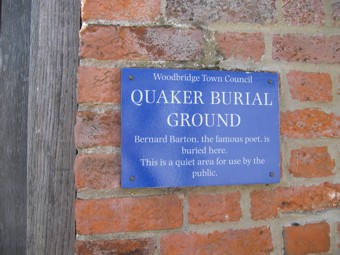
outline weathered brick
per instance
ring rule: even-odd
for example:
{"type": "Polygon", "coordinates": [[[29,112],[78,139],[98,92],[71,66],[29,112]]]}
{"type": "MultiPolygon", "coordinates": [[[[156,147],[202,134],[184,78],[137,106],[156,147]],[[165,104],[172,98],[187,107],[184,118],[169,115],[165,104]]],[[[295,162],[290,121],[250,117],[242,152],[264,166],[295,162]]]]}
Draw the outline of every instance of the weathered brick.
{"type": "Polygon", "coordinates": [[[250,59],[256,62],[260,61],[264,54],[265,48],[264,37],[262,33],[236,33],[228,32],[226,33],[216,33],[215,38],[217,46],[217,50],[222,54],[224,58],[228,59],[233,57],[239,59],[246,61],[250,59]]]}
{"type": "Polygon", "coordinates": [[[155,21],[159,18],[160,14],[160,0],[117,0],[113,1],[99,0],[82,0],[82,19],[85,21],[92,19],[103,19],[107,20],[128,21],[142,21],[146,22],[155,21]]]}
{"type": "Polygon", "coordinates": [[[285,254],[290,255],[297,255],[318,254],[328,252],[330,248],[330,226],[325,222],[318,223],[308,224],[301,226],[293,226],[285,227],[283,231],[284,242],[284,246],[285,254]]]}
{"type": "Polygon", "coordinates": [[[240,192],[233,192],[235,193],[219,194],[201,194],[193,193],[189,195],[188,203],[189,203],[188,217],[189,223],[194,224],[198,224],[208,222],[232,222],[239,221],[242,215],[240,204],[240,192]]]}
{"type": "Polygon", "coordinates": [[[75,140],[77,148],[86,148],[98,146],[120,146],[120,112],[113,111],[109,111],[100,114],[93,112],[77,112],[77,119],[75,129],[75,140]]]}
{"type": "Polygon", "coordinates": [[[78,103],[98,102],[105,103],[116,103],[116,104],[120,102],[120,69],[116,68],[108,68],[86,67],[79,67],[78,73],[78,77],[77,98],[78,103]]]}
{"type": "Polygon", "coordinates": [[[303,147],[303,148],[292,150],[289,165],[289,170],[291,174],[295,177],[316,178],[324,177],[328,176],[333,175],[332,171],[335,165],[335,161],[331,159],[330,155],[327,150],[327,147],[303,147]]]}
{"type": "Polygon", "coordinates": [[[303,0],[283,0],[283,12],[284,18],[287,23],[291,25],[323,25],[325,21],[325,14],[323,6],[322,0],[311,0],[307,1],[303,0]]]}
{"type": "Polygon", "coordinates": [[[230,230],[223,232],[214,232],[206,235],[194,233],[179,233],[166,235],[161,238],[161,254],[164,255],[185,254],[216,255],[233,254],[252,255],[269,254],[273,249],[271,233],[269,228],[263,227],[258,228],[237,230],[230,230]]]}
{"type": "Polygon", "coordinates": [[[128,232],[154,230],[167,229],[173,229],[181,227],[183,219],[182,212],[182,201],[176,195],[167,195],[163,196],[135,197],[129,197],[89,200],[76,200],[76,223],[77,233],[85,235],[94,234],[101,234],[115,232],[128,232]]]}
{"type": "Polygon", "coordinates": [[[272,190],[256,190],[251,193],[251,211],[252,219],[257,220],[277,217],[279,213],[293,212],[319,211],[328,208],[336,208],[340,206],[340,184],[335,184],[325,183],[320,185],[307,187],[303,186],[295,187],[279,187],[272,190]]]}
{"type": "Polygon", "coordinates": [[[331,5],[332,12],[333,24],[336,25],[340,25],[340,2],[336,2],[331,5]]]}
{"type": "Polygon", "coordinates": [[[120,187],[120,179],[121,165],[120,154],[91,154],[89,155],[83,154],[77,156],[75,160],[75,175],[76,187],[78,190],[86,188],[95,189],[115,189],[120,187]]]}
{"type": "Polygon", "coordinates": [[[108,26],[89,26],[81,31],[81,48],[80,52],[81,58],[92,58],[100,60],[149,60],[190,61],[201,59],[202,37],[202,32],[196,29],[183,29],[159,27],[130,27],[108,26]]]}
{"type": "Polygon", "coordinates": [[[291,138],[305,138],[328,137],[340,137],[340,116],[338,116],[333,113],[328,114],[324,112],[317,109],[311,108],[306,109],[290,111],[281,113],[281,134],[291,138]]]}
{"type": "Polygon", "coordinates": [[[340,35],[328,36],[310,36],[298,34],[286,34],[284,35],[273,35],[273,59],[276,60],[282,61],[318,63],[329,63],[331,64],[340,63],[340,35]]]}
{"type": "Polygon", "coordinates": [[[330,74],[326,73],[310,73],[298,71],[292,71],[287,74],[287,78],[290,89],[291,94],[293,99],[301,101],[327,102],[332,101],[332,83],[331,79],[330,74]]]}
{"type": "Polygon", "coordinates": [[[155,241],[151,239],[130,239],[128,240],[110,240],[88,241],[76,241],[75,248],[75,255],[102,255],[106,254],[119,255],[155,255],[156,246],[155,241]]]}
{"type": "Polygon", "coordinates": [[[221,21],[236,23],[236,22],[251,23],[260,23],[258,24],[269,23],[275,21],[275,13],[276,9],[274,0],[261,0],[257,1],[247,0],[242,1],[226,0],[207,1],[189,0],[184,1],[174,0],[167,0],[166,13],[170,21],[182,23],[184,22],[199,23],[211,23],[221,21]]]}

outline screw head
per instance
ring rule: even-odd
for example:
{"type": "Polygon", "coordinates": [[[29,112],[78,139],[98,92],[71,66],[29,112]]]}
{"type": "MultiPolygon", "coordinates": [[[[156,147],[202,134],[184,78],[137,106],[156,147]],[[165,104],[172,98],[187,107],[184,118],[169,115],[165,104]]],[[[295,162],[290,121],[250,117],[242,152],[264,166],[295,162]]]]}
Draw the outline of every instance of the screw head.
{"type": "Polygon", "coordinates": [[[273,80],[270,79],[266,82],[268,82],[268,84],[273,84],[273,80]]]}
{"type": "Polygon", "coordinates": [[[275,175],[275,173],[274,172],[270,172],[269,175],[270,177],[274,177],[275,175]]]}
{"type": "Polygon", "coordinates": [[[133,181],[135,180],[135,176],[130,176],[130,181],[134,182],[133,181]]]}
{"type": "Polygon", "coordinates": [[[133,75],[129,75],[129,80],[134,80],[134,76],[133,75]]]}

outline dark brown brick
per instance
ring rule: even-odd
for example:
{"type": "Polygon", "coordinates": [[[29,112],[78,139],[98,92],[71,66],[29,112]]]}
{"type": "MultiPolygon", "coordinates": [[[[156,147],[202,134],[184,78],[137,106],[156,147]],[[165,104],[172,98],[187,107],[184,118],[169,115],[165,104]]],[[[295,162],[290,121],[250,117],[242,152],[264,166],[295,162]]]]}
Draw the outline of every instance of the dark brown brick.
{"type": "Polygon", "coordinates": [[[156,246],[155,242],[151,239],[130,239],[128,240],[111,240],[89,241],[76,241],[76,255],[155,255],[156,246]]]}

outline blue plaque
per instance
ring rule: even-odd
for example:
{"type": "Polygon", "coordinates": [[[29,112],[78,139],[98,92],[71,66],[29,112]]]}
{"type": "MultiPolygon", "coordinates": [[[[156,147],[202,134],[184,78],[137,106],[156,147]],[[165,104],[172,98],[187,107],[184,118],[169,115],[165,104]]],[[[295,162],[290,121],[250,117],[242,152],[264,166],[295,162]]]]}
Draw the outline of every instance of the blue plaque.
{"type": "Polygon", "coordinates": [[[245,72],[200,70],[152,69],[124,68],[122,72],[121,80],[122,88],[122,142],[121,146],[122,160],[122,188],[129,188],[209,186],[251,184],[263,184],[276,183],[280,181],[280,147],[278,77],[277,73],[259,72],[245,72]]]}

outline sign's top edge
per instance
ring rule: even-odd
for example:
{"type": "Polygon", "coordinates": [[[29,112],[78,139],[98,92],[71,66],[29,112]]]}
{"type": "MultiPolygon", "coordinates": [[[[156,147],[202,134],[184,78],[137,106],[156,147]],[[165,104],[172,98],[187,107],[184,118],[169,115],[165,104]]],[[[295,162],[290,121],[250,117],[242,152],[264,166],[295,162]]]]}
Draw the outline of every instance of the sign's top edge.
{"type": "Polygon", "coordinates": [[[202,69],[180,68],[162,68],[152,67],[148,68],[136,67],[125,67],[121,68],[122,71],[127,70],[125,71],[138,70],[150,70],[169,71],[184,71],[203,72],[203,71],[210,72],[227,72],[242,73],[253,74],[260,73],[258,74],[264,73],[269,74],[278,75],[278,72],[274,71],[266,71],[260,70],[248,71],[250,70],[233,69],[229,70],[225,69],[206,69],[202,68],[202,69]]]}

